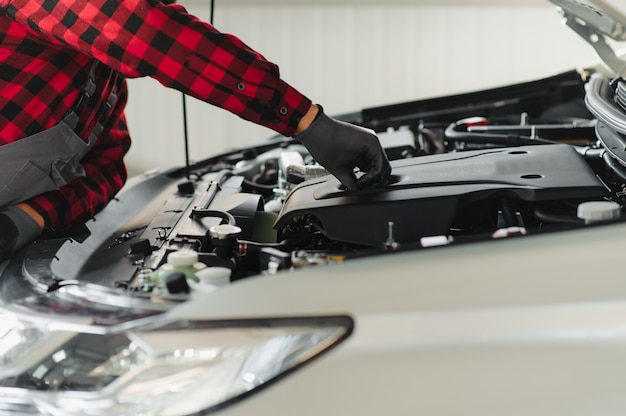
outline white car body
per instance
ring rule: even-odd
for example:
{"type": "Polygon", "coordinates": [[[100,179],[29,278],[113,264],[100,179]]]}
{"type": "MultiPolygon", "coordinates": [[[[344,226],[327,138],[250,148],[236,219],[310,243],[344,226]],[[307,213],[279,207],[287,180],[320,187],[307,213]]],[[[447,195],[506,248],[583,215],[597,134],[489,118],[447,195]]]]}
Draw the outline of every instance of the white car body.
{"type": "Polygon", "coordinates": [[[621,270],[626,228],[625,224],[511,240],[432,249],[417,253],[406,253],[354,261],[350,263],[236,284],[218,294],[180,307],[175,313],[182,316],[219,319],[254,316],[316,316],[348,314],[353,317],[355,327],[352,336],[320,359],[220,413],[226,415],[324,414],[465,415],[622,415],[626,407],[621,388],[626,382],[626,281],[621,270]],[[528,260],[520,262],[519,252],[528,260]],[[591,259],[601,257],[601,265],[591,259]]]}

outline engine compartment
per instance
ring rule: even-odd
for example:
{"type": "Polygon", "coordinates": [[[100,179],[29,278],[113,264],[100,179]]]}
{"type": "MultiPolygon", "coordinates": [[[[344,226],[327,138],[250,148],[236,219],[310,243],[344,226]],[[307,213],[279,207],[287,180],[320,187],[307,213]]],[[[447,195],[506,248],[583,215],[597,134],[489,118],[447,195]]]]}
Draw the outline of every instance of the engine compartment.
{"type": "Polygon", "coordinates": [[[610,96],[615,91],[584,73],[573,71],[542,80],[486,91],[370,109],[337,117],[376,130],[393,166],[391,183],[382,189],[347,191],[315,161],[297,141],[277,136],[259,145],[222,154],[189,167],[135,177],[115,200],[93,219],[72,230],[48,233],[13,259],[2,272],[0,293],[12,298],[76,287],[79,292],[104,291],[107,299],[119,297],[156,303],[185,300],[196,291],[216,290],[218,286],[249,277],[338,262],[364,256],[534,234],[587,226],[591,221],[580,216],[581,203],[609,203],[610,221],[620,221],[625,192],[626,164],[615,149],[622,143],[622,134],[612,121],[626,114],[611,98],[600,100],[614,111],[608,120],[601,117],[607,109],[590,102],[586,88],[610,96]],[[192,253],[188,264],[174,263],[172,253],[192,253]]]}
{"type": "Polygon", "coordinates": [[[327,237],[334,240],[375,247],[380,246],[389,238],[388,224],[393,223],[393,238],[398,244],[417,243],[423,237],[453,234],[452,229],[460,229],[473,225],[488,207],[508,202],[513,205],[539,205],[546,202],[559,201],[591,200],[607,196],[607,189],[573,148],[563,143],[547,146],[524,146],[513,148],[478,150],[432,155],[396,161],[393,165],[394,176],[391,184],[382,190],[344,191],[337,180],[329,179],[310,181],[294,189],[286,199],[276,225],[279,230],[298,222],[300,216],[312,216],[318,220],[327,237]],[[464,218],[464,213],[479,213],[475,219],[464,218]]]}

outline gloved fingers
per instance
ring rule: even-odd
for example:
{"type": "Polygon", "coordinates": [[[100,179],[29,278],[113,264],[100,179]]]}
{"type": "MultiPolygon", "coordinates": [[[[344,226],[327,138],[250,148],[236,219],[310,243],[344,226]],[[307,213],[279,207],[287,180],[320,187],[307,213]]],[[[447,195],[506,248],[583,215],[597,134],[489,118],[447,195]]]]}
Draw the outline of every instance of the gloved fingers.
{"type": "Polygon", "coordinates": [[[359,188],[372,188],[386,185],[389,180],[391,172],[391,167],[384,151],[377,141],[376,146],[367,147],[360,161],[357,165],[361,171],[366,172],[357,182],[359,188]]]}
{"type": "Polygon", "coordinates": [[[391,170],[387,157],[374,130],[337,120],[325,115],[320,106],[320,112],[313,123],[303,132],[296,136],[308,150],[315,160],[323,166],[332,174],[349,190],[355,190],[368,187],[381,186],[387,183],[391,170]],[[353,168],[357,168],[366,173],[357,181],[353,168]]]}
{"type": "Polygon", "coordinates": [[[356,177],[353,172],[334,172],[333,175],[349,190],[355,191],[359,189],[357,182],[356,177]]]}
{"type": "Polygon", "coordinates": [[[362,176],[357,180],[357,184],[359,189],[366,189],[382,187],[386,185],[389,181],[390,175],[390,170],[381,171],[373,169],[362,176]]]}

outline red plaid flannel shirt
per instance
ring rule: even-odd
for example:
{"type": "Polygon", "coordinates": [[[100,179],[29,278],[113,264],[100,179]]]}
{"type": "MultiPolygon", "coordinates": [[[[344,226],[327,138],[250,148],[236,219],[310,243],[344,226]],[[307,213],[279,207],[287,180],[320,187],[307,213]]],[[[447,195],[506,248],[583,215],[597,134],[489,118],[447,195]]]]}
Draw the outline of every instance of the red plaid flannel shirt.
{"type": "MultiPolygon", "coordinates": [[[[312,102],[279,78],[278,67],[250,48],[234,36],[218,32],[214,27],[189,14],[179,5],[152,4],[147,0],[0,0],[0,145],[9,143],[53,126],[67,114],[84,86],[94,57],[124,78],[150,76],[167,86],[228,110],[243,118],[268,127],[286,136],[292,136],[299,121],[312,102]]],[[[127,95],[125,83],[109,122],[94,147],[83,160],[86,176],[56,191],[46,193],[26,202],[42,214],[48,227],[65,227],[91,216],[105,205],[121,188],[126,178],[126,170],[122,160],[131,142],[123,112],[127,95]]],[[[107,68],[100,65],[97,76],[98,94],[80,114],[81,121],[77,129],[80,137],[87,138],[100,112],[103,99],[107,97],[114,83],[107,68]]]]}

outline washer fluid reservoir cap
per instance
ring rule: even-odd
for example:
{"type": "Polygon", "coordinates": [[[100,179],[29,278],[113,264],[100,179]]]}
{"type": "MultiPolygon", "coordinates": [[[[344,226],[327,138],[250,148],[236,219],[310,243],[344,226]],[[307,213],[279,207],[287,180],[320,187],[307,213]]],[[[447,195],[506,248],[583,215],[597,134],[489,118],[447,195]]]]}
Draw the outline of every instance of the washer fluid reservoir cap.
{"type": "Polygon", "coordinates": [[[619,204],[609,201],[592,201],[588,202],[585,202],[578,205],[577,216],[582,219],[587,223],[612,220],[619,218],[621,215],[621,209],[619,204]]]}
{"type": "Polygon", "coordinates": [[[237,226],[226,224],[222,224],[215,226],[211,227],[209,231],[211,237],[217,239],[221,240],[236,236],[242,232],[241,228],[237,226]]]}

